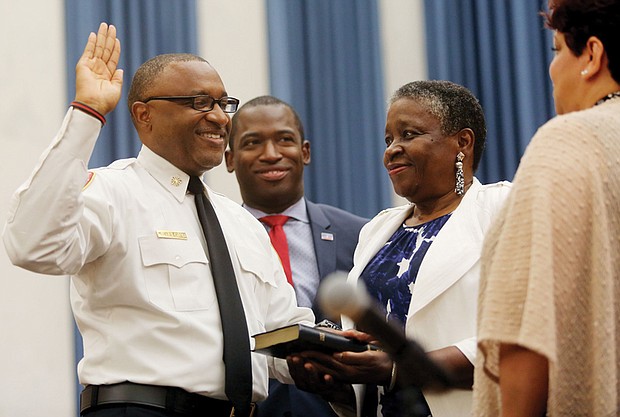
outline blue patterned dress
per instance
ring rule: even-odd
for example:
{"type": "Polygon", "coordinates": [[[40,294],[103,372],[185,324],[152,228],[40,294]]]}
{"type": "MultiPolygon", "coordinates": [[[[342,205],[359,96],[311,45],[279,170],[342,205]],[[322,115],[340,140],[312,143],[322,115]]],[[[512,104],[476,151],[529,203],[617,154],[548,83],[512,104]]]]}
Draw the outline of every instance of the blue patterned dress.
{"type": "MultiPolygon", "coordinates": [[[[392,322],[405,331],[405,325],[417,275],[423,259],[428,249],[439,232],[451,215],[448,214],[423,224],[415,226],[401,225],[365,268],[360,277],[363,281],[370,295],[379,302],[386,315],[386,320],[392,322]]],[[[400,401],[397,391],[382,395],[381,401],[383,417],[394,417],[403,415],[399,407],[400,401]]],[[[428,409],[427,405],[422,405],[428,409]]]]}

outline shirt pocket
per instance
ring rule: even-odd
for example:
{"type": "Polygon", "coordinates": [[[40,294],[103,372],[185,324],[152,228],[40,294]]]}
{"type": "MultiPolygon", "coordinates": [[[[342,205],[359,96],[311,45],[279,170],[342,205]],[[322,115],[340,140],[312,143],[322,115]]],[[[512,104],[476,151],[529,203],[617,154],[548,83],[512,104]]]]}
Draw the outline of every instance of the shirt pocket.
{"type": "Polygon", "coordinates": [[[240,285],[250,284],[252,285],[245,288],[245,294],[248,294],[247,289],[251,289],[249,296],[252,302],[244,303],[249,331],[251,335],[264,332],[265,328],[266,317],[268,313],[273,290],[277,285],[273,275],[273,271],[270,261],[268,249],[263,252],[253,246],[248,245],[244,243],[239,243],[234,246],[234,253],[240,269],[241,276],[240,285]]]}
{"type": "Polygon", "coordinates": [[[209,263],[202,245],[198,239],[190,236],[187,240],[175,239],[163,239],[156,236],[145,236],[138,238],[144,271],[145,284],[150,302],[163,310],[174,311],[193,311],[210,309],[215,303],[216,297],[213,281],[209,272],[209,263]]]}
{"type": "Polygon", "coordinates": [[[273,287],[277,287],[277,286],[273,273],[272,265],[270,263],[270,259],[268,249],[263,252],[251,246],[242,244],[236,244],[234,247],[235,254],[241,269],[244,274],[249,274],[255,278],[259,284],[266,285],[273,287]]]}

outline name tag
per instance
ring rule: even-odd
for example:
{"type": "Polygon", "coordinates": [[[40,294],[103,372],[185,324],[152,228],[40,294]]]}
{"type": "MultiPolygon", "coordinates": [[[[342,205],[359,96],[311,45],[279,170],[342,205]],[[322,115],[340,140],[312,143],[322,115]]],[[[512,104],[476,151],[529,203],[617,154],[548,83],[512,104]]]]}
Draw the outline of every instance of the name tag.
{"type": "Polygon", "coordinates": [[[158,238],[169,239],[187,240],[187,235],[185,232],[177,231],[158,230],[157,229],[156,234],[158,238]]]}
{"type": "Polygon", "coordinates": [[[334,239],[334,237],[332,233],[322,232],[321,235],[321,239],[327,241],[333,241],[334,239]]]}

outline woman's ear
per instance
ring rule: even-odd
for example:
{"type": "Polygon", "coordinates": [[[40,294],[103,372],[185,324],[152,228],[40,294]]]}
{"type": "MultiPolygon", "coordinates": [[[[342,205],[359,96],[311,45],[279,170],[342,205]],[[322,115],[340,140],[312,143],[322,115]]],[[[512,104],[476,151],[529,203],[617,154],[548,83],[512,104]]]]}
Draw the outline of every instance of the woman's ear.
{"type": "Polygon", "coordinates": [[[590,79],[599,73],[602,69],[607,68],[607,64],[604,62],[606,58],[604,46],[600,39],[592,35],[587,41],[581,56],[579,57],[587,60],[587,62],[581,73],[584,79],[590,79]]]}
{"type": "Polygon", "coordinates": [[[457,137],[457,142],[459,150],[463,152],[466,155],[472,155],[474,147],[475,139],[475,135],[472,129],[468,128],[465,128],[458,132],[457,137]]]}

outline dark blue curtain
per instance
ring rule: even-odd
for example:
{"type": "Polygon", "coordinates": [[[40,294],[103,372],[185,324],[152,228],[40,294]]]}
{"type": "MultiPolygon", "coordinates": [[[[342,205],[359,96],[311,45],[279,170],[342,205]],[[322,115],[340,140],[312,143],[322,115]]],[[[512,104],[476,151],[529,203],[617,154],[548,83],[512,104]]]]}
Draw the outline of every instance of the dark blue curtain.
{"type": "Polygon", "coordinates": [[[385,112],[377,4],[376,0],[267,0],[270,61],[270,78],[272,94],[292,104],[303,120],[307,138],[311,141],[312,160],[305,173],[305,187],[308,198],[314,201],[331,204],[364,216],[372,216],[391,204],[391,185],[382,163],[385,112]]]}
{"type": "Polygon", "coordinates": [[[479,169],[476,175],[484,182],[512,179],[524,150],[537,128],[554,115],[552,88],[547,69],[552,56],[551,32],[545,29],[539,12],[545,8],[546,0],[425,0],[425,12],[429,79],[445,79],[461,84],[469,88],[480,100],[485,112],[488,128],[487,147],[479,169]]]}
{"type": "MultiPolygon", "coordinates": [[[[121,54],[119,66],[124,70],[123,95],[115,111],[106,116],[108,122],[102,131],[90,162],[90,167],[104,166],[117,159],[136,156],[140,147],[140,142],[131,122],[127,106],[127,94],[133,73],[145,60],[162,53],[182,52],[197,53],[197,37],[196,6],[195,0],[89,0],[65,0],[68,103],[75,97],[75,66],[83,50],[90,32],[96,32],[102,20],[117,27],[117,35],[121,42],[121,54]]],[[[83,355],[81,337],[76,329],[75,336],[76,363],[83,355]]],[[[76,382],[78,400],[81,386],[76,382]]]]}

